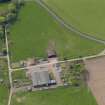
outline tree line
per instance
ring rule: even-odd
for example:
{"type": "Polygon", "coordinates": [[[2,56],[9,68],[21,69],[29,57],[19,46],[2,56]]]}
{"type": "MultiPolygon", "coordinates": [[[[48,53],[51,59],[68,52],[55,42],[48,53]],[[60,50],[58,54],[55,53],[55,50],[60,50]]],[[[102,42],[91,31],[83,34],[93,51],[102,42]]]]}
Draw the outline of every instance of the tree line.
{"type": "MultiPolygon", "coordinates": [[[[15,1],[8,3],[8,7],[7,5],[8,8],[6,10],[2,11],[0,11],[0,40],[5,40],[5,25],[9,24],[7,25],[14,23],[15,22],[17,18],[18,12],[22,5],[24,5],[24,1],[13,0],[15,1]]],[[[2,0],[0,0],[0,1],[1,1],[2,0]]],[[[4,1],[5,0],[3,0],[3,1],[4,1]]]]}

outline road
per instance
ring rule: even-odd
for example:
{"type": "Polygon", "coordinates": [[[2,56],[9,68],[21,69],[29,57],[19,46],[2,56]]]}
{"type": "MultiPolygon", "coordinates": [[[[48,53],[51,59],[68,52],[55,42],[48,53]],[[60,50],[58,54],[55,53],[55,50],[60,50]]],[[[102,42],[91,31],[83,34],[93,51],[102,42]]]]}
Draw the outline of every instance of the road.
{"type": "Polygon", "coordinates": [[[7,54],[7,58],[8,68],[9,72],[8,70],[9,74],[9,78],[10,84],[10,93],[8,103],[8,105],[10,105],[11,102],[12,92],[13,87],[12,80],[11,68],[10,64],[9,51],[8,39],[7,35],[6,26],[5,27],[5,36],[6,44],[7,54]]]}
{"type": "Polygon", "coordinates": [[[69,30],[67,31],[70,31],[71,33],[71,31],[86,39],[92,40],[97,42],[101,44],[105,44],[105,40],[97,39],[96,37],[92,37],[96,35],[90,35],[86,33],[81,32],[77,29],[71,24],[66,23],[63,19],[59,16],[50,8],[49,7],[46,3],[43,2],[43,0],[35,0],[38,4],[46,10],[47,10],[49,14],[63,26],[67,29],[69,30]]]}
{"type": "Polygon", "coordinates": [[[10,84],[11,88],[13,87],[12,82],[11,67],[10,65],[12,65],[10,63],[9,50],[8,40],[7,35],[6,26],[5,28],[5,35],[6,43],[7,55],[7,61],[8,65],[9,75],[10,84]]]}
{"type": "Polygon", "coordinates": [[[98,54],[96,55],[83,57],[81,58],[71,59],[64,61],[57,61],[43,64],[39,64],[32,66],[20,68],[14,69],[11,68],[11,72],[22,70],[28,69],[36,67],[47,66],[53,64],[60,63],[69,62],[81,60],[92,59],[93,58],[105,56],[105,54],[98,54]]]}

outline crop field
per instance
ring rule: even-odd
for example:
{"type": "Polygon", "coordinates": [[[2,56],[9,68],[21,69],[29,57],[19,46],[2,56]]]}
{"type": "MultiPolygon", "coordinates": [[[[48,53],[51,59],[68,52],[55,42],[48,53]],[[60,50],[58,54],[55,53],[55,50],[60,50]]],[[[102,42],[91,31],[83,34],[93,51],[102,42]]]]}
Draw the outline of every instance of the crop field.
{"type": "Polygon", "coordinates": [[[97,105],[95,98],[93,97],[90,91],[87,91],[89,90],[85,87],[77,88],[72,87],[74,88],[66,88],[60,87],[62,88],[59,88],[52,90],[39,91],[35,92],[21,93],[23,92],[18,93],[13,95],[12,100],[12,101],[11,105],[84,105],[85,102],[85,105],[97,105]]]}
{"type": "Polygon", "coordinates": [[[104,11],[105,9],[105,1],[103,0],[42,0],[44,1],[60,16],[67,22],[70,24],[71,24],[75,27],[81,31],[89,34],[101,39],[104,39],[105,41],[105,33],[104,29],[105,25],[105,17],[104,19],[105,15],[104,11]]]}
{"type": "Polygon", "coordinates": [[[9,84],[8,80],[9,82],[8,78],[8,74],[7,67],[6,60],[2,59],[0,59],[0,80],[3,80],[3,83],[0,83],[0,105],[6,105],[8,100],[9,94],[9,89],[7,88],[9,84]]]}
{"type": "Polygon", "coordinates": [[[12,44],[8,45],[10,46],[11,56],[12,61],[17,61],[25,59],[28,57],[34,57],[32,56],[39,57],[46,57],[47,54],[46,51],[48,47],[51,42],[53,43],[56,51],[60,58],[66,57],[71,58],[82,56],[85,56],[99,53],[103,48],[104,50],[104,46],[95,42],[82,38],[74,33],[70,32],[68,32],[65,28],[61,26],[42,8],[37,4],[34,2],[27,2],[24,7],[20,10],[17,22],[11,27],[10,39],[12,44]]]}

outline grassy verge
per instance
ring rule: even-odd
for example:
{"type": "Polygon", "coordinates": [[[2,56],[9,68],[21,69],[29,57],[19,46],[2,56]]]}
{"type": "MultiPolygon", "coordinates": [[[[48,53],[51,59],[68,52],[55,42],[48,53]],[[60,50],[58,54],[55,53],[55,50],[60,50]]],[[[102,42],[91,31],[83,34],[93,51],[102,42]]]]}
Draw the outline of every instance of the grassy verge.
{"type": "Polygon", "coordinates": [[[105,13],[104,15],[105,5],[104,0],[99,0],[101,1],[95,0],[44,0],[54,11],[69,23],[73,24],[76,28],[83,32],[85,32],[91,34],[96,37],[101,39],[105,39],[105,33],[104,29],[105,25],[105,13]]]}
{"type": "Polygon", "coordinates": [[[1,85],[0,86],[0,105],[7,105],[9,95],[9,91],[8,90],[5,86],[1,85]]]}
{"type": "Polygon", "coordinates": [[[3,45],[3,43],[0,39],[0,51],[2,51],[3,45]]]}
{"type": "Polygon", "coordinates": [[[0,82],[0,105],[6,105],[8,101],[9,93],[9,81],[8,76],[7,63],[5,59],[0,59],[0,80],[1,80],[4,82],[0,82]]]}

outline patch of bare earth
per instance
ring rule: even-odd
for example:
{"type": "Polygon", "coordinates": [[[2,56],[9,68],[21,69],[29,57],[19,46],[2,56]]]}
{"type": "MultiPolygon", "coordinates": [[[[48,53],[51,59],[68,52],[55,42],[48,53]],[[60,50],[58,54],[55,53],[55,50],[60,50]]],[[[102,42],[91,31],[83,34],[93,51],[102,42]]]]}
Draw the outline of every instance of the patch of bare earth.
{"type": "Polygon", "coordinates": [[[87,60],[85,61],[86,67],[88,71],[89,75],[89,77],[88,81],[87,81],[89,86],[92,91],[93,94],[96,98],[98,104],[101,105],[105,105],[105,56],[103,56],[103,57],[91,59],[92,60],[87,60]]]}

